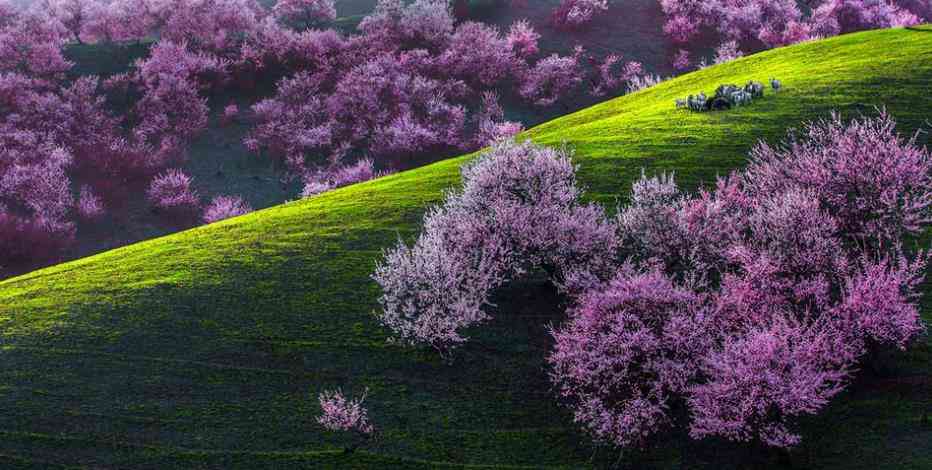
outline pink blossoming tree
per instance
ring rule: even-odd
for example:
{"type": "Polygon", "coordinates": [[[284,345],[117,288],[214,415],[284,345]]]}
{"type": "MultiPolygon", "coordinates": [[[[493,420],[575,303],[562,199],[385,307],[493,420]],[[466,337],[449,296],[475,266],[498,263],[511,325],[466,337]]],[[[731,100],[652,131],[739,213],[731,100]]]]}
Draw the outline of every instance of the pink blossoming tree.
{"type": "Polygon", "coordinates": [[[192,186],[192,178],[181,171],[176,169],[170,169],[160,174],[154,178],[147,192],[148,197],[153,206],[176,215],[186,215],[197,208],[200,203],[198,195],[192,186]]]}
{"type": "Polygon", "coordinates": [[[344,450],[350,453],[359,447],[360,443],[371,436],[375,430],[369,419],[368,410],[363,406],[366,396],[365,392],[361,398],[347,399],[340,390],[321,392],[318,398],[322,412],[317,421],[324,429],[334,432],[350,433],[355,441],[344,450]]]}
{"type": "Polygon", "coordinates": [[[610,272],[616,240],[614,228],[607,221],[601,206],[580,204],[574,169],[567,153],[524,143],[503,142],[463,169],[463,191],[450,193],[443,205],[431,209],[425,217],[423,232],[412,246],[402,243],[386,252],[373,277],[383,288],[381,321],[401,342],[430,345],[444,354],[465,341],[464,329],[490,318],[487,310],[492,289],[536,266],[546,269],[555,283],[571,291],[579,280],[599,278],[610,272]]]}
{"type": "Polygon", "coordinates": [[[555,8],[551,14],[551,21],[554,26],[558,28],[572,29],[582,27],[591,22],[596,13],[608,10],[608,0],[562,0],[560,4],[555,8]]]}

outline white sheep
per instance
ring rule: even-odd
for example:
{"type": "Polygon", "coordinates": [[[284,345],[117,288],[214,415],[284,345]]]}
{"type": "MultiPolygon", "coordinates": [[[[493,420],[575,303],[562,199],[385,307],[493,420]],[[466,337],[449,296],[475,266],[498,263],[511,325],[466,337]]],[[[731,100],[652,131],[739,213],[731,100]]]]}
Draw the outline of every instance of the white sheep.
{"type": "Polygon", "coordinates": [[[751,94],[743,90],[739,90],[732,93],[731,99],[735,106],[740,106],[751,103],[753,98],[751,94]]]}
{"type": "Polygon", "coordinates": [[[707,99],[704,93],[701,92],[697,95],[690,95],[687,99],[687,106],[691,109],[695,111],[702,111],[704,108],[707,99]]]}
{"type": "Polygon", "coordinates": [[[754,81],[750,81],[745,85],[744,90],[753,96],[758,97],[763,96],[764,88],[762,84],[758,82],[754,81]]]}

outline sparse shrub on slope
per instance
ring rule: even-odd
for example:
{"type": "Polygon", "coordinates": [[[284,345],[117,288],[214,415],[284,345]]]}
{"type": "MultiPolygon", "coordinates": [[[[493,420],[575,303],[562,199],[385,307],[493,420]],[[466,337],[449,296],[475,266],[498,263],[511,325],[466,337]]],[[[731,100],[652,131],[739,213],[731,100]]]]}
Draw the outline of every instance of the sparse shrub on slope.
{"type": "Polygon", "coordinates": [[[354,164],[339,166],[324,171],[320,171],[310,174],[305,177],[304,186],[302,193],[302,197],[311,197],[330,190],[370,180],[390,173],[390,171],[377,171],[371,158],[358,161],[354,164]]]}
{"type": "Polygon", "coordinates": [[[359,398],[347,399],[340,390],[333,391],[325,390],[319,394],[318,398],[322,413],[316,421],[328,431],[350,434],[353,442],[344,449],[347,453],[352,452],[370,438],[375,431],[375,427],[369,420],[368,410],[362,405],[366,398],[366,392],[359,398]]]}
{"type": "Polygon", "coordinates": [[[252,207],[239,196],[218,196],[213,198],[204,210],[202,218],[205,223],[211,223],[252,212],[252,207]]]}

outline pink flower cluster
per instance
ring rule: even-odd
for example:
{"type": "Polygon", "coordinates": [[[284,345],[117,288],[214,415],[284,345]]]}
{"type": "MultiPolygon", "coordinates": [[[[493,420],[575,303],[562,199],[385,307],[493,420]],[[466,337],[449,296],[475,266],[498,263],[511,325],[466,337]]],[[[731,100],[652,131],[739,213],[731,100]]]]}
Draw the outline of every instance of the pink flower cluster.
{"type": "Polygon", "coordinates": [[[555,8],[551,14],[551,21],[554,27],[568,29],[579,28],[591,22],[594,16],[598,12],[602,12],[608,10],[608,0],[561,0],[561,3],[555,8]]]}
{"type": "Polygon", "coordinates": [[[155,207],[175,213],[185,213],[194,210],[199,206],[200,202],[197,192],[192,187],[192,179],[180,170],[176,169],[171,169],[160,174],[153,179],[147,194],[150,201],[155,207]]]}
{"type": "Polygon", "coordinates": [[[252,212],[252,207],[240,197],[236,196],[217,196],[210,202],[204,210],[202,218],[205,223],[211,223],[252,212]]]}
{"type": "Polygon", "coordinates": [[[303,197],[311,197],[330,190],[370,180],[391,173],[386,171],[376,171],[373,161],[370,159],[363,159],[353,164],[345,165],[330,169],[309,174],[305,176],[304,187],[302,194],[303,197]]]}
{"type": "Polygon", "coordinates": [[[340,390],[335,391],[324,391],[320,393],[319,398],[322,414],[317,420],[320,425],[329,431],[342,432],[351,432],[366,435],[371,434],[374,430],[374,426],[370,423],[367,409],[362,406],[365,399],[365,395],[357,399],[347,399],[340,390]]]}

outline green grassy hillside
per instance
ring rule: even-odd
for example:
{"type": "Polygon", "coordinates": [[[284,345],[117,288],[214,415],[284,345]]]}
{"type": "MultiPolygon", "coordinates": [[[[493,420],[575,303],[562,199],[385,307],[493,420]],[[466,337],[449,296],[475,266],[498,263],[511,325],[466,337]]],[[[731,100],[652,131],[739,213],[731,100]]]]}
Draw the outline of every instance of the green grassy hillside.
{"type": "MultiPolygon", "coordinates": [[[[496,319],[482,328],[449,366],[432,353],[389,346],[373,315],[379,288],[368,278],[382,249],[416,232],[425,207],[442,199],[442,190],[458,182],[458,158],[304,200],[46,269],[0,283],[0,467],[187,468],[303,468],[484,466],[578,468],[617,460],[607,449],[595,453],[550,392],[543,357],[549,346],[546,325],[562,320],[560,302],[543,282],[533,279],[513,284],[498,294],[496,319]],[[315,423],[318,391],[339,386],[353,394],[369,388],[369,409],[382,433],[368,451],[342,455],[340,438],[323,433],[315,423]]],[[[542,144],[571,144],[592,198],[614,205],[642,169],[675,170],[680,181],[692,188],[741,165],[755,141],[778,141],[789,128],[838,108],[846,117],[884,105],[898,119],[901,131],[912,133],[932,117],[932,27],[860,33],[771,51],[686,75],[642,92],[619,98],[532,129],[526,134],[542,144]],[[786,89],[738,110],[699,114],[673,109],[674,98],[729,82],[780,77],[786,89]]],[[[804,444],[793,457],[799,467],[839,468],[932,468],[932,424],[923,421],[932,396],[932,343],[927,339],[914,350],[879,359],[873,367],[871,380],[856,383],[820,418],[804,422],[804,444]]],[[[691,443],[672,435],[656,451],[624,456],[637,468],[729,468],[755,461],[741,447],[715,442],[691,443]]]]}

